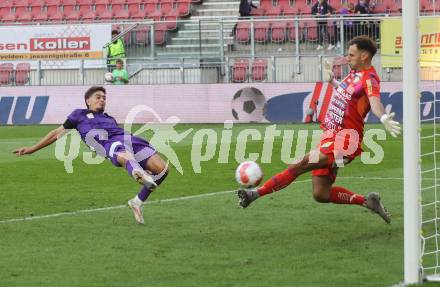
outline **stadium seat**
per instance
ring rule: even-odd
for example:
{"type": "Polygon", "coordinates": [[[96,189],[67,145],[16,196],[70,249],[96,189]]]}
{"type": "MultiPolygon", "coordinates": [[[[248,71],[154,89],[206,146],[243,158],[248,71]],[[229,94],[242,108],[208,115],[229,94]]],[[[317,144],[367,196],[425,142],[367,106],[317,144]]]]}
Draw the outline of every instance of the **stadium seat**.
{"type": "Polygon", "coordinates": [[[110,0],[95,0],[95,10],[97,19],[102,20],[108,20],[112,19],[113,15],[111,11],[109,10],[110,0]]]}
{"type": "Polygon", "coordinates": [[[311,8],[307,3],[305,0],[296,0],[295,5],[295,6],[297,9],[299,14],[304,15],[310,15],[311,13],[311,8]]]}
{"type": "Polygon", "coordinates": [[[11,84],[13,77],[13,70],[14,68],[12,63],[3,63],[1,64],[0,65],[0,84],[7,85],[11,84]]]}
{"type": "Polygon", "coordinates": [[[177,0],[177,8],[180,17],[184,17],[190,15],[191,1],[192,0],[177,0]]]}
{"type": "Polygon", "coordinates": [[[283,15],[288,16],[293,16],[299,14],[298,9],[297,7],[291,6],[286,6],[284,7],[283,8],[283,15]]]}
{"type": "MultiPolygon", "coordinates": [[[[296,35],[296,33],[295,22],[288,22],[287,25],[287,37],[288,41],[293,42],[295,42],[297,38],[296,35]]],[[[300,33],[299,36],[300,38],[300,33]]]]}
{"type": "Polygon", "coordinates": [[[281,7],[277,6],[273,7],[272,7],[266,10],[265,11],[265,16],[272,17],[280,16],[282,15],[282,11],[281,7]]]}
{"type": "Polygon", "coordinates": [[[128,19],[130,18],[129,11],[125,9],[125,5],[126,1],[124,0],[112,0],[111,3],[113,18],[116,19],[128,19]]]}
{"type": "Polygon", "coordinates": [[[306,40],[311,41],[317,41],[318,39],[318,25],[316,21],[312,20],[308,20],[300,23],[300,26],[303,26],[305,33],[306,40]]]}
{"type": "Polygon", "coordinates": [[[232,67],[232,81],[235,82],[243,82],[247,81],[248,77],[249,63],[248,59],[236,59],[232,67]]]}
{"type": "Polygon", "coordinates": [[[425,13],[430,13],[434,10],[434,6],[432,0],[421,0],[419,4],[420,6],[420,12],[425,13]]]}
{"type": "Polygon", "coordinates": [[[30,64],[28,63],[18,63],[16,67],[15,76],[15,84],[18,85],[24,85],[29,82],[30,76],[30,64]]]}
{"type": "Polygon", "coordinates": [[[43,0],[32,0],[30,4],[31,8],[31,16],[33,20],[34,21],[38,21],[37,19],[42,17],[39,15],[44,14],[46,17],[42,20],[45,21],[47,20],[47,14],[45,14],[44,8],[45,4],[43,0]]]}
{"type": "Polygon", "coordinates": [[[252,9],[250,13],[252,17],[253,16],[257,17],[264,16],[265,10],[259,7],[258,8],[252,9]]]}
{"type": "Polygon", "coordinates": [[[134,39],[136,45],[140,45],[143,46],[148,45],[149,41],[149,33],[150,27],[147,25],[140,25],[133,30],[135,36],[134,39]]]}
{"type": "Polygon", "coordinates": [[[251,73],[251,77],[252,81],[256,81],[261,82],[266,80],[267,78],[267,69],[268,63],[267,59],[259,58],[260,59],[256,59],[252,62],[251,73]]]}
{"type": "Polygon", "coordinates": [[[260,3],[260,4],[259,8],[264,10],[265,12],[269,10],[273,7],[273,3],[272,0],[261,0],[260,3]]]}
{"type": "Polygon", "coordinates": [[[160,3],[160,9],[164,15],[166,15],[171,12],[170,11],[174,10],[174,6],[175,2],[174,0],[161,0],[160,3]]]}
{"type": "Polygon", "coordinates": [[[269,37],[269,33],[270,23],[268,22],[255,22],[254,25],[254,36],[255,42],[262,43],[268,42],[267,41],[269,37]]]}
{"type": "Polygon", "coordinates": [[[161,21],[163,16],[162,11],[160,10],[156,10],[153,12],[148,14],[147,17],[153,20],[154,21],[161,21]]]}
{"type": "Polygon", "coordinates": [[[131,19],[143,19],[147,16],[146,15],[142,5],[141,7],[141,0],[129,0],[127,1],[128,11],[131,19]]]}
{"type": "Polygon", "coordinates": [[[77,0],[63,0],[63,9],[64,19],[68,21],[77,21],[81,19],[81,15],[79,10],[77,8],[77,0]]]}
{"type": "Polygon", "coordinates": [[[167,30],[176,30],[177,28],[177,20],[179,16],[179,14],[177,10],[171,10],[170,12],[162,16],[165,22],[166,20],[167,30]]]}
{"type": "Polygon", "coordinates": [[[287,21],[284,21],[280,22],[272,22],[270,26],[271,26],[271,41],[279,43],[280,42],[284,42],[286,38],[287,21]]]}
{"type": "Polygon", "coordinates": [[[277,4],[277,6],[278,6],[283,10],[288,7],[292,7],[290,3],[290,0],[279,0],[277,4]]]}
{"type": "Polygon", "coordinates": [[[63,20],[63,13],[61,10],[60,0],[46,0],[47,12],[47,19],[51,21],[59,21],[63,20]]]}
{"type": "Polygon", "coordinates": [[[82,20],[87,20],[85,21],[97,19],[96,18],[96,13],[93,9],[93,0],[78,0],[79,10],[82,20]]]}
{"type": "Polygon", "coordinates": [[[144,1],[144,6],[145,14],[148,15],[152,14],[153,13],[157,10],[158,6],[158,0],[148,0],[144,1]]]}
{"type": "Polygon", "coordinates": [[[248,22],[238,22],[237,24],[235,37],[237,42],[240,43],[248,43],[250,40],[250,23],[248,22]]]}
{"type": "Polygon", "coordinates": [[[166,41],[166,35],[167,27],[166,25],[161,23],[158,23],[154,25],[155,32],[154,30],[154,40],[156,45],[163,45],[166,41]]]}

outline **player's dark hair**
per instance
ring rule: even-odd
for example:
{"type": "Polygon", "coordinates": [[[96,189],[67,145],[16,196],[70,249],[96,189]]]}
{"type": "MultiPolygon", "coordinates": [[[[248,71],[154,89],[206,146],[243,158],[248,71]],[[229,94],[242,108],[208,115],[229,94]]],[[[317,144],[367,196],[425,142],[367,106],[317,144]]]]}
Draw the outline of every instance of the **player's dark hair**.
{"type": "Polygon", "coordinates": [[[123,64],[123,60],[119,58],[117,59],[116,59],[115,63],[118,64],[118,63],[123,64]]]}
{"type": "Polygon", "coordinates": [[[100,86],[94,86],[90,88],[85,92],[85,93],[84,97],[87,108],[89,108],[89,106],[87,104],[87,99],[91,97],[95,92],[100,91],[106,94],[106,91],[104,87],[100,86]]]}
{"type": "Polygon", "coordinates": [[[354,45],[356,45],[358,50],[365,51],[369,52],[372,57],[376,54],[377,50],[377,47],[375,41],[374,41],[370,38],[367,36],[358,36],[354,38],[349,42],[349,46],[354,45]]]}
{"type": "Polygon", "coordinates": [[[117,30],[112,30],[111,34],[113,35],[117,34],[115,35],[119,34],[119,31],[117,30]]]}

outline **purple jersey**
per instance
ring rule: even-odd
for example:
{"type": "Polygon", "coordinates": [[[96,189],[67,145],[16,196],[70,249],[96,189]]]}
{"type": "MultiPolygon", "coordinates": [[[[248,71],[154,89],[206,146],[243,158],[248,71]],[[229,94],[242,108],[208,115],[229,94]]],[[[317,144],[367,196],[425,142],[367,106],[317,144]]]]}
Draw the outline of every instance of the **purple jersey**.
{"type": "Polygon", "coordinates": [[[95,149],[98,154],[111,159],[113,164],[118,165],[113,153],[125,150],[135,154],[140,153],[136,158],[144,166],[149,157],[156,153],[155,149],[146,141],[141,138],[133,136],[120,127],[118,125],[115,119],[106,113],[93,112],[87,109],[75,109],[68,117],[66,121],[63,125],[65,129],[76,129],[79,133],[83,141],[89,146],[95,149]]]}

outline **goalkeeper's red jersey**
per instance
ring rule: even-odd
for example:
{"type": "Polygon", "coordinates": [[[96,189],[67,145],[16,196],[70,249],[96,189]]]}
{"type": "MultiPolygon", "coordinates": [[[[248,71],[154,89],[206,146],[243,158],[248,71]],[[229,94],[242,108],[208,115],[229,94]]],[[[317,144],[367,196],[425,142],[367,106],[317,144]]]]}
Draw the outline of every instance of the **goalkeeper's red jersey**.
{"type": "Polygon", "coordinates": [[[380,80],[373,66],[368,69],[359,71],[351,70],[349,74],[344,78],[340,84],[334,91],[329,104],[324,120],[321,125],[321,128],[325,131],[330,131],[336,133],[344,129],[353,129],[357,131],[361,141],[363,137],[364,120],[370,109],[369,97],[380,97],[380,80]]]}

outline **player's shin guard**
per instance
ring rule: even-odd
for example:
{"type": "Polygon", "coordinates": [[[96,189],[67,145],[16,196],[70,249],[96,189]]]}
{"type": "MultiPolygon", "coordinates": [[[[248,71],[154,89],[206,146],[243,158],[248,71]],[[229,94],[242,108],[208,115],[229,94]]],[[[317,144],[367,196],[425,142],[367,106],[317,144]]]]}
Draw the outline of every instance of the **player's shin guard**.
{"type": "Polygon", "coordinates": [[[154,180],[158,187],[163,181],[164,181],[168,174],[168,169],[166,169],[166,170],[157,175],[153,176],[154,180]]]}
{"type": "Polygon", "coordinates": [[[337,204],[352,204],[363,205],[365,201],[365,197],[362,195],[355,194],[355,193],[342,187],[336,186],[335,186],[331,188],[329,202],[331,202],[337,204]]]}
{"type": "Polygon", "coordinates": [[[286,187],[295,180],[297,176],[296,172],[293,168],[289,168],[274,176],[263,184],[257,191],[260,196],[263,196],[272,192],[277,191],[286,187]]]}

